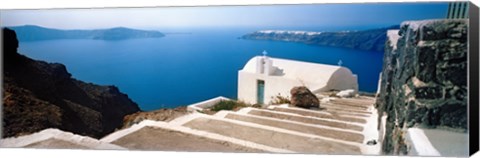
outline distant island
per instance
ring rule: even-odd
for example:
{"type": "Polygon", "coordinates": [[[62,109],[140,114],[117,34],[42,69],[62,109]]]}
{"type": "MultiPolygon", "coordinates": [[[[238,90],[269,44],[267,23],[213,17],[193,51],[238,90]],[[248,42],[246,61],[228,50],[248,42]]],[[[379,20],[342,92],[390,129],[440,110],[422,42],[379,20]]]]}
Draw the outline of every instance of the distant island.
{"type": "Polygon", "coordinates": [[[166,36],[163,33],[156,31],[140,30],[122,27],[118,27],[105,29],[79,30],[64,30],[48,28],[32,25],[25,25],[23,26],[18,26],[8,27],[16,32],[17,36],[20,41],[36,41],[43,40],[66,39],[85,39],[108,40],[122,40],[136,38],[158,38],[166,36]]]}
{"type": "Polygon", "coordinates": [[[244,35],[240,39],[259,40],[268,40],[281,41],[296,42],[315,45],[325,46],[342,47],[362,50],[383,52],[385,44],[386,38],[386,34],[387,30],[392,29],[398,29],[400,25],[396,25],[390,27],[375,29],[360,31],[351,31],[329,32],[317,32],[301,31],[279,30],[264,30],[258,31],[244,35]]]}
{"type": "Polygon", "coordinates": [[[163,34],[168,35],[190,35],[193,33],[189,32],[166,32],[163,34]]]}

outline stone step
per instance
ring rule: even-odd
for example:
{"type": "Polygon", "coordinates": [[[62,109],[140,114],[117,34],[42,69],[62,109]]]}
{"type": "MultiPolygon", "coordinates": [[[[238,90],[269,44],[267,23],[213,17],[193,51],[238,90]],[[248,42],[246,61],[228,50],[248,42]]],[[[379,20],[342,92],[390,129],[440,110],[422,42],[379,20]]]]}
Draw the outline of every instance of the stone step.
{"type": "Polygon", "coordinates": [[[328,110],[334,110],[338,111],[354,113],[361,114],[371,114],[371,112],[367,109],[369,108],[359,108],[348,106],[342,105],[331,103],[321,103],[320,107],[322,108],[326,108],[328,110]]]}
{"type": "Polygon", "coordinates": [[[338,115],[350,117],[350,116],[353,117],[368,117],[371,115],[367,114],[362,114],[351,112],[347,112],[336,109],[328,108],[320,108],[322,109],[314,110],[315,111],[324,111],[332,115],[338,115]]]}
{"type": "Polygon", "coordinates": [[[325,112],[320,111],[306,110],[307,109],[294,108],[288,107],[290,108],[281,107],[277,106],[273,108],[274,111],[278,111],[297,114],[304,116],[310,116],[314,117],[331,119],[344,121],[360,123],[366,123],[366,120],[362,118],[342,115],[333,114],[325,112]]]}
{"type": "Polygon", "coordinates": [[[296,114],[267,110],[255,109],[249,109],[245,108],[245,110],[241,109],[244,111],[238,111],[240,112],[244,112],[247,114],[273,118],[286,120],[304,123],[310,124],[327,126],[337,128],[352,130],[357,131],[362,131],[363,127],[357,123],[353,123],[335,120],[325,119],[314,117],[303,116],[296,114]]]}
{"type": "Polygon", "coordinates": [[[272,118],[255,116],[253,115],[248,115],[230,112],[225,111],[226,114],[222,114],[224,118],[232,119],[242,121],[259,124],[273,127],[285,129],[310,134],[348,141],[357,142],[362,144],[364,137],[361,132],[351,130],[347,130],[336,128],[332,128],[328,126],[321,126],[302,123],[290,121],[281,120],[272,118]]]}
{"type": "Polygon", "coordinates": [[[375,102],[376,101],[374,97],[370,97],[362,96],[361,97],[349,98],[341,98],[347,101],[351,101],[360,103],[368,105],[373,105],[375,102]]]}
{"type": "Polygon", "coordinates": [[[114,144],[119,145],[125,147],[129,149],[140,150],[172,151],[206,152],[265,152],[260,150],[241,146],[226,142],[219,141],[176,131],[169,130],[156,127],[145,127],[132,133],[112,142],[114,144]]]}
{"type": "Polygon", "coordinates": [[[367,108],[373,105],[373,103],[371,102],[366,102],[358,100],[350,99],[333,99],[329,101],[332,103],[343,105],[358,107],[362,107],[367,108]]]}
{"type": "MultiPolygon", "coordinates": [[[[140,123],[113,133],[103,138],[102,141],[108,142],[135,150],[147,150],[170,151],[187,151],[210,152],[265,152],[288,153],[294,153],[293,151],[275,148],[243,140],[241,140],[209,132],[196,130],[178,125],[178,121],[172,120],[172,122],[166,122],[147,120],[140,122],[140,123]]],[[[196,114],[185,115],[184,117],[187,122],[198,117],[196,114]]]]}
{"type": "Polygon", "coordinates": [[[361,154],[360,144],[346,141],[339,140],[308,134],[283,129],[245,122],[210,116],[206,116],[204,117],[199,117],[185,123],[183,126],[198,130],[205,131],[239,139],[246,140],[256,143],[277,148],[289,150],[302,153],[335,154],[361,154]]]}
{"type": "Polygon", "coordinates": [[[312,109],[314,108],[308,109],[312,111],[324,112],[328,113],[332,115],[341,115],[345,116],[362,117],[369,117],[370,115],[371,114],[362,113],[351,111],[347,109],[343,109],[331,107],[324,107],[326,106],[319,108],[312,109]]]}

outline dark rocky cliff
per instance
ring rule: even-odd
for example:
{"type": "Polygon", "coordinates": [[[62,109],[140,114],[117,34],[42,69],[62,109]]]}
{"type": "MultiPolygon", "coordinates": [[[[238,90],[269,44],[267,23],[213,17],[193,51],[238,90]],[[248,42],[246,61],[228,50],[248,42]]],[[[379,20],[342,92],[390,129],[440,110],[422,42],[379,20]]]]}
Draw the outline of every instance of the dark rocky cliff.
{"type": "Polygon", "coordinates": [[[248,34],[242,36],[241,39],[262,40],[272,40],[279,41],[298,42],[308,44],[324,46],[342,47],[362,50],[383,52],[386,39],[386,31],[390,29],[398,29],[399,25],[386,28],[358,31],[327,32],[315,32],[293,31],[277,31],[273,30],[269,31],[258,31],[248,34]]]}
{"type": "Polygon", "coordinates": [[[381,76],[380,92],[376,103],[380,115],[384,112],[387,116],[386,128],[382,149],[385,154],[408,154],[408,148],[405,142],[405,130],[411,127],[434,128],[453,129],[463,131],[467,131],[467,40],[468,20],[426,20],[420,21],[403,22],[399,31],[389,31],[389,38],[386,43],[383,70],[381,76]]]}
{"type": "Polygon", "coordinates": [[[114,131],[117,128],[121,127],[123,123],[123,116],[134,113],[140,110],[137,104],[128,98],[128,96],[120,92],[116,86],[101,86],[76,80],[67,71],[64,65],[56,63],[48,63],[31,59],[18,53],[17,54],[18,42],[15,32],[9,29],[3,28],[3,63],[3,85],[2,89],[3,97],[3,133],[2,137],[10,137],[33,133],[46,128],[56,128],[78,134],[99,138],[114,131]]]}

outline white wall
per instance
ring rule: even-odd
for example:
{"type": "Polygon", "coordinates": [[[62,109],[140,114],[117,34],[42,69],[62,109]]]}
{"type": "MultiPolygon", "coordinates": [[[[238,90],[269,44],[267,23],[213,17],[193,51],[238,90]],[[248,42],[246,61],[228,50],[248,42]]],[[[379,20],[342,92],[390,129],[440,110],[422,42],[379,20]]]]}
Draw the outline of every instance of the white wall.
{"type": "Polygon", "coordinates": [[[229,100],[231,99],[221,96],[219,96],[211,99],[196,103],[192,104],[188,106],[187,107],[187,111],[192,112],[203,111],[205,109],[209,108],[223,100],[229,100]]]}
{"type": "MultiPolygon", "coordinates": [[[[264,103],[266,104],[270,103],[271,99],[279,94],[282,96],[290,98],[290,92],[291,88],[304,85],[299,80],[293,80],[284,78],[280,76],[267,76],[263,74],[258,74],[246,72],[238,71],[238,100],[240,100],[250,104],[254,104],[257,103],[257,80],[261,80],[265,81],[264,98],[264,103]]],[[[308,83],[305,83],[306,85],[308,88],[308,83]]]]}

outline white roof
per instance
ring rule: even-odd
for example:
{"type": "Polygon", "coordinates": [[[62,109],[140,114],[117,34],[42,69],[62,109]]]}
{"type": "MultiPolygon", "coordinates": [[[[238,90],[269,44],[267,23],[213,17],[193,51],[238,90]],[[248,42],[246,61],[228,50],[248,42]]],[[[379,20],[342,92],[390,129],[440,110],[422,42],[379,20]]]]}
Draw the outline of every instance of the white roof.
{"type": "MultiPolygon", "coordinates": [[[[275,58],[267,57],[273,61],[273,66],[283,71],[282,75],[273,75],[276,76],[295,80],[299,80],[305,84],[305,86],[311,87],[315,87],[313,90],[324,87],[328,82],[332,76],[336,73],[336,75],[340,74],[353,75],[351,71],[347,68],[339,66],[307,62],[275,58]]],[[[255,56],[247,62],[247,63],[241,71],[244,72],[256,73],[256,66],[257,58],[260,58],[262,56],[255,56]]]]}

